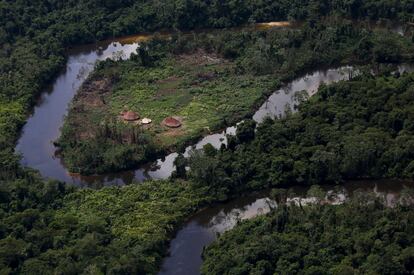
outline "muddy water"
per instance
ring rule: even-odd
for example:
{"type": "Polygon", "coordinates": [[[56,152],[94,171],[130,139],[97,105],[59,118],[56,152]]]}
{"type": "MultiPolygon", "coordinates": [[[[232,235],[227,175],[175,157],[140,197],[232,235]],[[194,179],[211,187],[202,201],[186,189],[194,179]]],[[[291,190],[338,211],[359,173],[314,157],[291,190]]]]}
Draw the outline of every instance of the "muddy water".
{"type": "MultiPolygon", "coordinates": [[[[169,251],[170,255],[164,259],[160,275],[194,275],[198,274],[202,263],[202,252],[204,247],[216,240],[217,235],[233,228],[239,220],[243,220],[267,213],[273,208],[277,206],[276,202],[269,198],[269,191],[257,193],[247,197],[242,197],[224,204],[217,205],[200,212],[191,218],[177,234],[175,239],[172,240],[169,251]]],[[[372,191],[378,196],[382,197],[389,206],[394,205],[398,200],[402,189],[406,187],[414,188],[414,183],[410,182],[390,181],[357,181],[355,182],[349,182],[344,185],[336,186],[324,187],[325,191],[329,194],[328,202],[332,204],[338,204],[342,203],[353,194],[355,190],[372,191]]],[[[293,187],[288,202],[297,204],[300,200],[302,205],[313,202],[317,199],[306,195],[308,189],[304,187],[293,187]]]]}
{"type": "MultiPolygon", "coordinates": [[[[120,185],[152,178],[157,179],[163,179],[169,177],[174,169],[173,162],[177,154],[173,153],[152,163],[131,171],[93,176],[84,176],[69,174],[61,160],[55,156],[56,149],[52,142],[59,137],[64,117],[67,113],[67,109],[77,90],[93,69],[97,61],[108,58],[117,59],[127,59],[139,46],[140,42],[152,39],[152,34],[131,36],[120,38],[113,41],[105,41],[97,44],[79,47],[70,51],[66,68],[56,80],[51,89],[44,91],[31,116],[24,127],[16,148],[16,151],[22,155],[22,164],[38,170],[43,177],[55,179],[81,186],[120,185]]],[[[295,103],[294,95],[296,91],[306,90],[310,95],[314,93],[322,82],[329,83],[349,78],[350,66],[336,69],[317,70],[294,81],[284,88],[274,93],[258,111],[253,118],[260,123],[265,116],[275,117],[282,114],[288,105],[291,109],[295,103]]],[[[226,142],[225,134],[234,134],[236,127],[229,127],[223,132],[207,136],[193,146],[200,149],[205,144],[210,143],[217,147],[226,142]]],[[[297,27],[284,22],[272,22],[254,25],[253,28],[262,29],[273,27],[297,27]]],[[[168,37],[169,33],[161,33],[160,37],[168,37]]],[[[185,150],[187,155],[191,148],[189,147],[185,150]]]]}

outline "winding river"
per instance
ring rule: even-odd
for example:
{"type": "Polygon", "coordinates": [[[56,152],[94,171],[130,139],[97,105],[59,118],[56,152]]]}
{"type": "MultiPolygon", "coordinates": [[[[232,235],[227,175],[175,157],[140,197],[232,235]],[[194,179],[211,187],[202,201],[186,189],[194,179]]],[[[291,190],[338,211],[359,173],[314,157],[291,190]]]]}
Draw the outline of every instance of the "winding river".
{"type": "MultiPolygon", "coordinates": [[[[68,107],[76,92],[93,69],[97,61],[108,58],[117,59],[126,59],[138,49],[140,42],[151,39],[152,35],[137,35],[75,48],[70,50],[66,68],[53,84],[51,89],[45,90],[42,94],[23,130],[15,150],[22,155],[22,164],[37,170],[45,178],[55,179],[80,186],[119,185],[147,179],[163,179],[169,177],[174,168],[173,162],[177,154],[172,153],[157,161],[132,171],[88,177],[69,174],[61,160],[55,154],[56,150],[53,143],[59,136],[68,107]]],[[[202,262],[201,255],[203,247],[215,240],[218,234],[230,229],[240,220],[249,218],[269,212],[277,204],[269,198],[269,192],[267,191],[245,197],[201,211],[192,217],[177,234],[176,238],[172,241],[168,256],[165,260],[160,274],[198,274],[202,262]]],[[[273,93],[254,115],[253,119],[260,123],[266,116],[277,117],[284,114],[286,108],[293,108],[296,101],[295,92],[305,90],[310,96],[316,92],[321,83],[332,83],[337,81],[349,79],[350,75],[355,72],[350,65],[345,67],[317,70],[307,74],[293,81],[288,85],[273,93]]],[[[372,191],[384,197],[391,206],[398,198],[400,191],[406,186],[414,187],[413,183],[383,181],[377,182],[370,182],[350,182],[343,185],[338,192],[336,187],[324,187],[332,193],[335,189],[335,195],[329,203],[340,203],[349,196],[357,189],[361,188],[372,191]]],[[[226,128],[223,132],[206,136],[193,146],[186,148],[186,155],[193,147],[202,148],[205,144],[210,143],[218,148],[222,143],[226,143],[226,134],[235,134],[236,126],[226,128]]],[[[312,198],[306,197],[306,188],[295,187],[293,191],[297,194],[289,199],[294,202],[300,200],[312,202],[312,198]]],[[[254,26],[258,28],[279,27],[290,27],[285,23],[271,23],[254,26]]],[[[414,70],[413,66],[403,65],[399,67],[400,72],[414,70]]],[[[403,34],[404,28],[394,27],[394,31],[403,34]]]]}
{"type": "MultiPolygon", "coordinates": [[[[60,159],[56,155],[56,149],[53,143],[59,136],[62,125],[70,103],[80,86],[91,72],[98,61],[108,59],[126,59],[137,50],[141,42],[151,39],[154,35],[149,34],[124,37],[95,44],[83,46],[70,50],[66,68],[56,80],[50,89],[44,91],[37,103],[32,114],[23,128],[21,136],[15,150],[22,155],[22,165],[38,170],[44,178],[55,179],[80,186],[120,185],[148,179],[164,179],[169,177],[174,169],[173,162],[177,154],[172,153],[152,163],[145,165],[134,170],[95,176],[82,176],[69,173],[60,159]]],[[[273,117],[283,114],[287,103],[292,107],[294,103],[294,92],[305,90],[311,95],[316,91],[322,82],[329,84],[336,81],[348,79],[352,67],[344,67],[324,70],[316,70],[291,82],[290,84],[271,95],[261,108],[254,114],[253,119],[260,123],[266,115],[273,117]]],[[[223,132],[205,137],[195,144],[195,148],[201,148],[205,144],[210,143],[217,147],[226,142],[225,134],[234,134],[236,127],[229,127],[223,132]]],[[[258,23],[252,27],[256,29],[275,28],[293,28],[297,25],[292,25],[287,22],[258,23]]],[[[398,25],[391,25],[387,28],[397,33],[404,34],[404,28],[398,25]]],[[[413,69],[409,66],[400,66],[401,71],[413,69]]],[[[168,37],[169,33],[161,33],[162,36],[168,37]]],[[[193,147],[191,146],[186,149],[186,154],[193,147]]]]}

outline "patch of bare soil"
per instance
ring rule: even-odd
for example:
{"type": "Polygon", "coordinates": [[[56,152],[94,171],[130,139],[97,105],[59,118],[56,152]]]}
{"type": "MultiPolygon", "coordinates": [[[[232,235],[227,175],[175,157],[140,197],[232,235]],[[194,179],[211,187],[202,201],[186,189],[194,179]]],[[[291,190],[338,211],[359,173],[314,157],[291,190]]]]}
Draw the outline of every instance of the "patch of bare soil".
{"type": "Polygon", "coordinates": [[[159,80],[156,82],[160,87],[157,91],[154,97],[156,99],[160,99],[161,97],[171,95],[176,93],[177,91],[178,90],[174,87],[177,86],[179,84],[182,79],[181,77],[173,76],[167,78],[159,80]]]}
{"type": "Polygon", "coordinates": [[[171,95],[176,94],[177,90],[178,89],[160,89],[156,91],[155,97],[156,99],[160,99],[161,97],[171,95]]]}
{"type": "Polygon", "coordinates": [[[211,81],[215,79],[217,77],[216,72],[200,72],[196,74],[196,78],[191,82],[191,85],[194,87],[199,87],[201,84],[202,83],[206,81],[211,81]]]}
{"type": "Polygon", "coordinates": [[[176,82],[180,80],[181,80],[181,78],[176,76],[172,76],[170,77],[156,81],[157,84],[162,84],[167,83],[176,82]]]}
{"type": "Polygon", "coordinates": [[[185,64],[186,65],[194,66],[199,65],[197,66],[204,65],[213,65],[220,64],[226,62],[226,60],[218,55],[214,53],[208,53],[201,49],[199,49],[195,52],[190,54],[182,54],[177,56],[177,60],[181,63],[185,64]]]}
{"type": "Polygon", "coordinates": [[[85,106],[86,107],[101,107],[106,104],[104,97],[106,94],[110,92],[112,85],[111,81],[108,79],[98,79],[100,80],[95,80],[87,82],[81,88],[76,97],[76,101],[85,106]]]}
{"type": "Polygon", "coordinates": [[[74,99],[72,107],[69,113],[68,119],[71,125],[76,128],[77,132],[78,138],[83,140],[93,138],[96,133],[96,125],[90,125],[88,116],[97,111],[104,113],[106,108],[105,96],[111,92],[113,82],[109,79],[103,78],[101,79],[95,79],[87,80],[81,87],[74,99]]]}
{"type": "Polygon", "coordinates": [[[186,133],[185,132],[182,128],[173,128],[169,129],[161,134],[162,136],[169,137],[177,137],[182,136],[186,133]]]}

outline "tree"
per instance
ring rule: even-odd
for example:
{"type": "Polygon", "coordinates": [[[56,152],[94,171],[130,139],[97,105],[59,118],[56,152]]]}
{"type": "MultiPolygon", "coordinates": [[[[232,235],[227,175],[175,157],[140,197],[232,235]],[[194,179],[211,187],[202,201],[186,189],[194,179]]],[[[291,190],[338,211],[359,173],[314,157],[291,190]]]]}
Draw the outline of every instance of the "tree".
{"type": "Polygon", "coordinates": [[[249,120],[245,120],[237,126],[236,135],[236,136],[241,144],[242,143],[250,141],[254,138],[255,134],[256,122],[250,119],[249,120]]]}
{"type": "Polygon", "coordinates": [[[176,168],[176,170],[174,174],[172,175],[173,179],[175,177],[179,178],[186,179],[187,175],[187,170],[186,170],[188,163],[187,159],[186,159],[182,153],[179,153],[177,157],[175,158],[174,163],[173,163],[176,168]]]}

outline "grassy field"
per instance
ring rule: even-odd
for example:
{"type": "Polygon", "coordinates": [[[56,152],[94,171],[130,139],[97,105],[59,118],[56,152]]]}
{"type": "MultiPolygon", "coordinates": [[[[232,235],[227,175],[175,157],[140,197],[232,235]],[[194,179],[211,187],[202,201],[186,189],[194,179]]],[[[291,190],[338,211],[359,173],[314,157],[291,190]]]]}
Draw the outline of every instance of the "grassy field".
{"type": "Polygon", "coordinates": [[[137,112],[143,117],[147,117],[153,120],[153,124],[149,130],[157,136],[157,142],[162,146],[170,147],[198,136],[205,131],[214,130],[221,126],[235,122],[248,114],[254,104],[263,96],[263,92],[270,87],[271,81],[265,77],[254,77],[250,75],[235,75],[234,70],[234,65],[230,62],[215,56],[207,55],[201,52],[195,54],[175,56],[166,60],[162,66],[147,69],[139,67],[131,67],[130,63],[121,64],[121,74],[122,78],[108,98],[108,103],[111,115],[116,115],[125,106],[137,112]],[[160,125],[163,119],[169,116],[177,116],[181,118],[183,123],[182,127],[178,129],[168,129],[160,125]]]}

